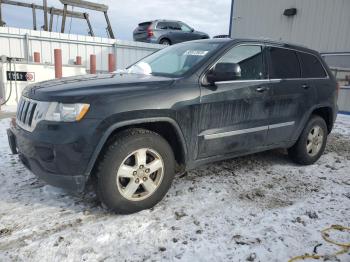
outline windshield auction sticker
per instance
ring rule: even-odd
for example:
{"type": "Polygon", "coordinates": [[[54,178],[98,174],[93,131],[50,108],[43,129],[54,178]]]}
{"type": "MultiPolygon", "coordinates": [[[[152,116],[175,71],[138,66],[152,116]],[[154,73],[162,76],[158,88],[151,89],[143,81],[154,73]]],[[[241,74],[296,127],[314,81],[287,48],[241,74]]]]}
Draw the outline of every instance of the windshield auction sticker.
{"type": "Polygon", "coordinates": [[[196,50],[188,50],[183,54],[186,56],[204,56],[210,51],[196,50]]]}

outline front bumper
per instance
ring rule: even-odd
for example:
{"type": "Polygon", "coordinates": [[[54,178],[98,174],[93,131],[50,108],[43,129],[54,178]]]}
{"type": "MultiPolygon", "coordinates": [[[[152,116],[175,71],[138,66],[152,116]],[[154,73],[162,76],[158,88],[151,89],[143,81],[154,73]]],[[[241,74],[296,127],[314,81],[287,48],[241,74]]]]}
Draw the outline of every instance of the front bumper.
{"type": "Polygon", "coordinates": [[[85,137],[89,135],[91,128],[89,121],[85,121],[85,128],[78,128],[71,123],[71,127],[60,124],[53,125],[49,124],[43,124],[37,127],[38,131],[30,132],[23,130],[14,123],[11,124],[11,128],[7,130],[9,144],[13,154],[19,154],[19,158],[24,165],[33,173],[38,177],[47,183],[54,186],[59,187],[71,192],[80,192],[84,191],[88,177],[85,172],[93,150],[93,146],[88,143],[85,137]]]}

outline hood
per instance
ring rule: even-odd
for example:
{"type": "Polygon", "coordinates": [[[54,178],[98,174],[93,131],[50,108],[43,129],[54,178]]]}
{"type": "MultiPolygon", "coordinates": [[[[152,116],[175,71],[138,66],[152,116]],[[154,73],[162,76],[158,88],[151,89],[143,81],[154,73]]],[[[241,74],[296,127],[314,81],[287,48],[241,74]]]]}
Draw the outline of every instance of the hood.
{"type": "Polygon", "coordinates": [[[28,86],[24,89],[22,94],[26,97],[36,100],[43,101],[54,101],[65,102],[82,101],[90,97],[94,97],[104,95],[109,95],[117,93],[124,93],[142,91],[142,90],[160,88],[171,85],[174,81],[172,78],[148,75],[121,73],[112,73],[110,74],[87,75],[77,76],[41,82],[28,86]]]}
{"type": "Polygon", "coordinates": [[[196,31],[193,31],[197,34],[203,35],[204,36],[208,36],[209,38],[209,35],[208,34],[204,32],[194,30],[196,31]]]}

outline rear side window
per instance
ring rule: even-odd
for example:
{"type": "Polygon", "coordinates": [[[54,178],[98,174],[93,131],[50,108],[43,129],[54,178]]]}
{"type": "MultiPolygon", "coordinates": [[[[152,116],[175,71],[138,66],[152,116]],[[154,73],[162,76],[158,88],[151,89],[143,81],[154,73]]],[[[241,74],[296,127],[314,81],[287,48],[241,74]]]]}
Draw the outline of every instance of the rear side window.
{"type": "Polygon", "coordinates": [[[263,60],[262,47],[257,45],[244,45],[238,46],[233,48],[222,57],[217,63],[234,63],[239,65],[241,69],[241,78],[238,80],[255,80],[264,79],[264,65],[263,60]]]}
{"type": "Polygon", "coordinates": [[[269,47],[269,57],[268,61],[269,71],[269,75],[271,79],[280,79],[301,78],[301,71],[299,61],[296,52],[292,50],[286,49],[281,48],[269,47]]]}
{"type": "Polygon", "coordinates": [[[301,63],[302,73],[302,77],[305,78],[323,78],[327,77],[327,75],[322,65],[317,57],[313,55],[305,53],[299,52],[298,53],[301,63]]]}
{"type": "Polygon", "coordinates": [[[168,24],[168,29],[173,30],[181,30],[181,26],[177,23],[175,22],[170,22],[166,23],[168,24]]]}
{"type": "Polygon", "coordinates": [[[153,23],[151,22],[143,22],[145,23],[141,23],[137,26],[139,26],[139,29],[144,30],[145,30],[153,23]]]}
{"type": "Polygon", "coordinates": [[[168,23],[164,22],[159,22],[157,25],[157,29],[161,29],[165,30],[168,29],[168,23]]]}

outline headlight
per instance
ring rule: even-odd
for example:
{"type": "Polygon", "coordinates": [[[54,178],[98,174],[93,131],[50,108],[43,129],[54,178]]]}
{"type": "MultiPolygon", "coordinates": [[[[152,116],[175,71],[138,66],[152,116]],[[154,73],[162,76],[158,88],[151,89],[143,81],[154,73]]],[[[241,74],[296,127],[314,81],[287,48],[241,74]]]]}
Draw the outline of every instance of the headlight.
{"type": "Polygon", "coordinates": [[[79,103],[75,104],[68,104],[53,102],[51,102],[48,108],[48,110],[45,117],[45,120],[51,121],[62,122],[70,122],[79,121],[84,118],[89,109],[90,105],[88,104],[79,103]]]}

